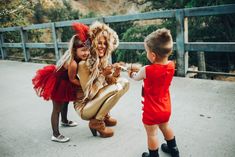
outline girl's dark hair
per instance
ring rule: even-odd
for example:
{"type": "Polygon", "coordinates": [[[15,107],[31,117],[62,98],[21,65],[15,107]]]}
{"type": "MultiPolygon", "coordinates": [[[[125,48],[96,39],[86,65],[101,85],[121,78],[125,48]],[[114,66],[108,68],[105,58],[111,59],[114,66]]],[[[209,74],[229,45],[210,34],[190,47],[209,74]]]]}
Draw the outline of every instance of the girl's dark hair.
{"type": "Polygon", "coordinates": [[[74,48],[76,51],[77,48],[84,47],[84,45],[82,41],[77,37],[79,36],[76,36],[74,40],[73,46],[73,50],[74,48]]]}

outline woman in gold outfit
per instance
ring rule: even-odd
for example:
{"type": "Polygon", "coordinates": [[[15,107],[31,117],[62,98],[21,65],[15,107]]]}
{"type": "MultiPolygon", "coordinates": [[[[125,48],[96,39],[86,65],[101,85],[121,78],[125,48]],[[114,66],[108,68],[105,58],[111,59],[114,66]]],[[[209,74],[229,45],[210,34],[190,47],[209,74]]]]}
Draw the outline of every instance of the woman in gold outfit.
{"type": "Polygon", "coordinates": [[[89,28],[89,34],[91,41],[90,55],[87,60],[79,63],[78,71],[78,75],[84,94],[84,99],[74,103],[74,107],[77,113],[85,120],[89,120],[89,127],[93,135],[93,136],[97,136],[98,131],[101,137],[109,137],[113,136],[114,132],[111,128],[105,126],[116,126],[117,120],[110,117],[109,112],[116,104],[123,94],[127,92],[129,88],[129,83],[127,79],[120,77],[120,73],[121,69],[118,64],[109,65],[109,58],[111,57],[111,53],[116,49],[119,43],[117,33],[105,24],[98,22],[94,22],[89,28]]]}

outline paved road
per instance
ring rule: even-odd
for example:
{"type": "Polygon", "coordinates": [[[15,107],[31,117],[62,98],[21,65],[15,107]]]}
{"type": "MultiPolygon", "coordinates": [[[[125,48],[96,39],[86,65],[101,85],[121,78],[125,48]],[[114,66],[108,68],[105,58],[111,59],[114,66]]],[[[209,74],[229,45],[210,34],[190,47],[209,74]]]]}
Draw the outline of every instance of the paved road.
{"type": "MultiPolygon", "coordinates": [[[[71,138],[71,142],[62,144],[50,141],[51,134],[50,117],[52,107],[51,102],[44,101],[36,95],[32,88],[31,80],[36,70],[44,65],[40,64],[5,61],[0,60],[0,126],[0,157],[73,157],[140,157],[142,152],[147,150],[145,133],[141,121],[141,111],[140,96],[141,82],[137,82],[131,81],[131,87],[127,94],[122,97],[111,113],[114,117],[118,119],[118,125],[114,127],[116,136],[106,139],[92,136],[88,128],[88,122],[80,119],[73,109],[72,104],[69,107],[69,119],[78,121],[79,125],[73,128],[60,128],[61,132],[71,138]]],[[[181,157],[235,157],[235,136],[234,132],[235,128],[235,83],[229,82],[191,79],[175,77],[172,84],[171,88],[173,107],[173,113],[171,119],[171,123],[175,132],[181,154],[181,157]]],[[[169,156],[160,151],[160,157],[169,157],[169,156]]],[[[159,133],[160,142],[164,141],[161,133],[159,133]]]]}

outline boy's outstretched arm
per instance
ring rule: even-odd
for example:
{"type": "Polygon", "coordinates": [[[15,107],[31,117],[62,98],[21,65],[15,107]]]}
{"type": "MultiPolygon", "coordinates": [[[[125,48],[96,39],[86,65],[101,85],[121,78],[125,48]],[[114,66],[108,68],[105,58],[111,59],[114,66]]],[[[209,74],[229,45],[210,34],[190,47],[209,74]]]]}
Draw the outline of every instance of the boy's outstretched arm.
{"type": "Polygon", "coordinates": [[[137,81],[138,81],[142,80],[146,78],[146,74],[145,70],[146,66],[142,67],[138,72],[132,71],[132,69],[131,69],[128,71],[129,77],[137,81]]]}

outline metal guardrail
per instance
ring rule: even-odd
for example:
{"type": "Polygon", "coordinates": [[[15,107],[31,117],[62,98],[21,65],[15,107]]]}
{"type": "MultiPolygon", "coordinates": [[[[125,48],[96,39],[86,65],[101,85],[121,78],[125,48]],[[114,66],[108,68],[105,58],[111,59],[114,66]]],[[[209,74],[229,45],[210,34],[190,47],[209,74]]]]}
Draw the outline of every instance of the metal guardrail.
{"type": "MultiPolygon", "coordinates": [[[[174,44],[174,48],[176,51],[177,76],[185,76],[187,72],[193,72],[188,70],[188,51],[204,51],[212,53],[213,52],[228,52],[235,53],[235,42],[188,42],[188,18],[192,17],[205,16],[211,16],[227,14],[235,14],[235,4],[231,4],[227,5],[223,5],[206,7],[191,8],[170,10],[149,12],[130,15],[108,16],[103,17],[82,19],[49,23],[30,25],[31,26],[16,27],[0,28],[0,46],[1,56],[4,60],[7,56],[6,48],[23,48],[24,59],[27,63],[30,60],[34,60],[35,58],[30,57],[29,49],[34,48],[51,48],[55,49],[56,62],[60,57],[59,49],[68,47],[68,42],[58,42],[62,40],[58,38],[57,34],[57,30],[62,27],[69,27],[74,22],[81,22],[87,24],[91,24],[92,22],[97,20],[106,23],[111,23],[131,21],[144,20],[168,18],[175,18],[176,22],[176,40],[174,44]],[[35,29],[51,29],[53,41],[52,43],[29,43],[27,31],[35,29]],[[19,31],[21,36],[21,43],[3,43],[5,37],[4,33],[11,31],[19,31]]],[[[143,42],[120,42],[118,49],[138,49],[143,50],[144,48],[143,42]]],[[[223,74],[225,73],[213,72],[207,72],[213,74],[223,74]]]]}
{"type": "Polygon", "coordinates": [[[216,75],[229,76],[235,77],[235,74],[229,73],[218,72],[206,71],[196,71],[188,70],[189,73],[192,73],[203,74],[216,75]]]}

